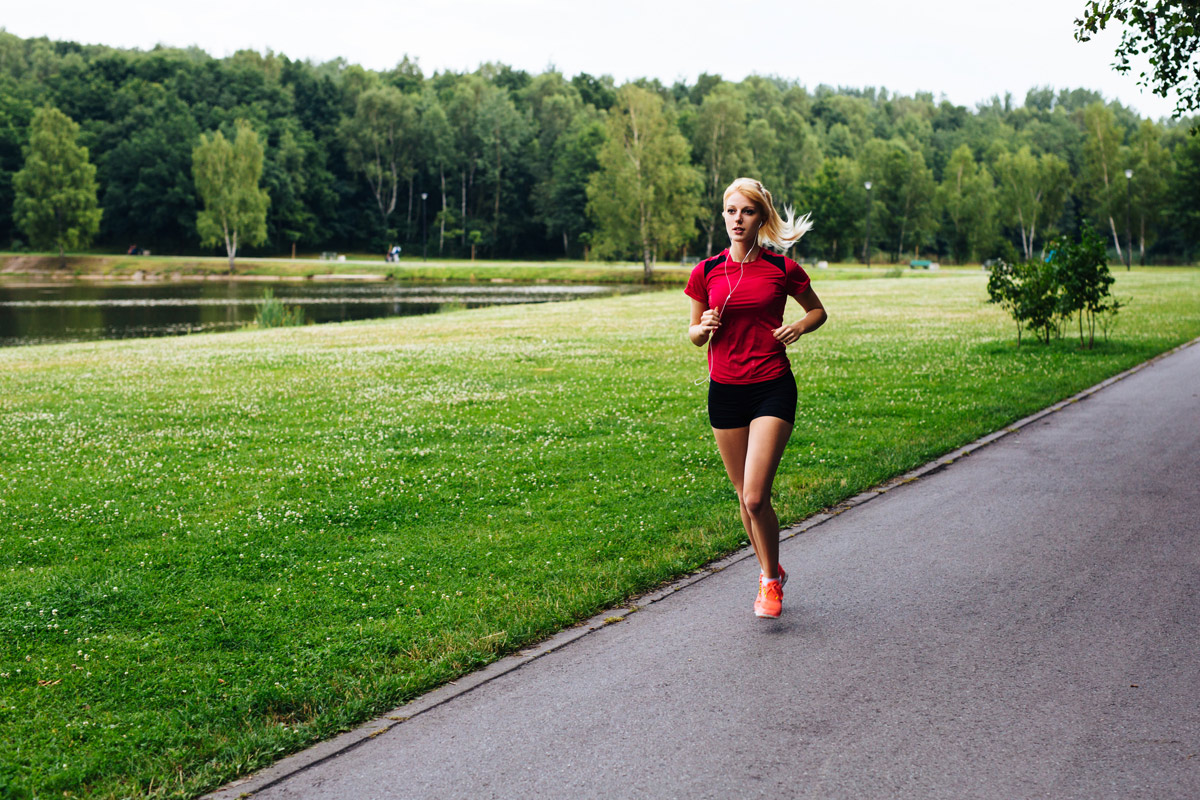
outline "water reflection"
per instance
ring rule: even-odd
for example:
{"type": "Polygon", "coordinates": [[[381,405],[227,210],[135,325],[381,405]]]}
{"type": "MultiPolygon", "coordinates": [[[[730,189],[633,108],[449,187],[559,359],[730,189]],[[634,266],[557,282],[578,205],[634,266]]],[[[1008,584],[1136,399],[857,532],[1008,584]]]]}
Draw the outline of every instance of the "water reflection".
{"type": "Polygon", "coordinates": [[[348,282],[296,283],[240,281],[209,281],[193,283],[146,284],[99,284],[87,282],[37,285],[0,285],[0,347],[54,342],[172,335],[237,329],[251,322],[266,287],[270,287],[281,301],[304,308],[306,323],[318,323],[433,313],[446,308],[470,308],[503,304],[548,302],[644,291],[643,287],[626,285],[424,285],[348,282]]]}

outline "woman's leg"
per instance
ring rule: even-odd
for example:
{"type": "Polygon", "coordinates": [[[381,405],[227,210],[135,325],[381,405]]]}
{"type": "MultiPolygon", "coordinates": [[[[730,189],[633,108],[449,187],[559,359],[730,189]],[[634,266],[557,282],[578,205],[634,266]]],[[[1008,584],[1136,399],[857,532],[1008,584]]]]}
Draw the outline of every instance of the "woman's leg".
{"type": "Polygon", "coordinates": [[[724,429],[713,428],[713,431],[724,466],[737,494],[741,520],[756,556],[761,552],[750,516],[742,499],[743,491],[743,479],[749,439],[749,426],[740,428],[724,429]]]}
{"type": "Polygon", "coordinates": [[[725,429],[713,429],[725,467],[738,495],[741,516],[763,573],[770,578],[778,578],[779,524],[770,500],[772,483],[793,426],[785,420],[775,417],[756,417],[747,428],[725,429]]]}

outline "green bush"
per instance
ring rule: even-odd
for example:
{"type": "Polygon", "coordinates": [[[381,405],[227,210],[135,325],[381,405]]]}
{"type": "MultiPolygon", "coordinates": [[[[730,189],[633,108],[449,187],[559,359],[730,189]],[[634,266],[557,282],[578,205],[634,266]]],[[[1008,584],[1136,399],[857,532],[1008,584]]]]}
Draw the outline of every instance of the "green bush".
{"type": "Polygon", "coordinates": [[[1109,291],[1114,280],[1107,266],[1107,250],[1103,240],[1088,223],[1084,221],[1079,242],[1058,239],[1053,242],[1050,262],[1054,265],[1060,290],[1058,296],[1058,312],[1065,322],[1074,314],[1077,318],[1081,347],[1092,349],[1097,321],[1101,322],[1106,337],[1112,321],[1122,304],[1110,296],[1109,291]],[[1085,321],[1087,329],[1086,346],[1084,336],[1085,321]]]}
{"type": "Polygon", "coordinates": [[[269,288],[265,290],[263,300],[256,306],[255,326],[261,329],[270,328],[299,326],[304,324],[304,312],[299,306],[288,306],[274,297],[273,290],[269,288]]]}
{"type": "Polygon", "coordinates": [[[1058,330],[1056,316],[1060,288],[1056,278],[1056,270],[1052,264],[1035,260],[1019,262],[1014,259],[1003,259],[992,268],[987,287],[989,302],[999,304],[1009,312],[1017,326],[1017,340],[1020,345],[1022,327],[1033,331],[1037,337],[1048,344],[1052,333],[1058,330]]]}
{"type": "Polygon", "coordinates": [[[1099,321],[1106,336],[1115,323],[1115,316],[1123,304],[1110,296],[1109,291],[1114,280],[1107,266],[1107,253],[1102,238],[1085,222],[1078,242],[1062,238],[1052,240],[1046,259],[1019,262],[1012,252],[992,268],[987,287],[989,302],[999,304],[1009,312],[1017,326],[1018,346],[1023,328],[1033,331],[1037,337],[1048,344],[1052,334],[1061,332],[1062,325],[1075,315],[1078,321],[1081,347],[1093,348],[1095,327],[1099,321]],[[1084,335],[1085,322],[1088,333],[1086,341],[1084,335]]]}

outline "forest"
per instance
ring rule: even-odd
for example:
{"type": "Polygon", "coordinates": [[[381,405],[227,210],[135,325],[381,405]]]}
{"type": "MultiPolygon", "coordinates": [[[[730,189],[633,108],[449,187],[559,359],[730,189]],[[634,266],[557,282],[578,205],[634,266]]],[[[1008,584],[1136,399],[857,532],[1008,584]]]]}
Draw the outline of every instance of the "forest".
{"type": "Polygon", "coordinates": [[[13,212],[37,110],[52,106],[78,125],[78,139],[93,166],[101,221],[91,243],[96,252],[125,252],[132,244],[159,254],[215,254],[200,241],[193,155],[202,137],[220,131],[230,138],[248,123],[262,144],[262,186],[268,197],[265,240],[244,255],[332,252],[382,253],[395,241],[407,256],[537,259],[570,258],[688,262],[725,246],[718,208],[723,187],[740,174],[760,178],[778,203],[812,214],[816,228],[791,252],[803,259],[897,261],[923,257],[948,263],[980,262],[1011,248],[1031,258],[1056,234],[1077,235],[1085,219],[1103,234],[1112,257],[1137,263],[1185,263],[1200,256],[1200,140],[1195,119],[1151,121],[1089,89],[1031,88],[1021,104],[1010,96],[992,98],[971,109],[924,92],[904,97],[881,88],[805,87],[800,77],[751,76],[737,83],[703,73],[692,85],[644,79],[618,86],[610,76],[533,74],[500,64],[484,64],[472,73],[424,72],[406,56],[390,71],[376,72],[340,59],[318,64],[250,50],[217,59],[198,49],[130,50],[14,36],[0,29],[0,246],[18,252],[32,247],[13,212]]]}

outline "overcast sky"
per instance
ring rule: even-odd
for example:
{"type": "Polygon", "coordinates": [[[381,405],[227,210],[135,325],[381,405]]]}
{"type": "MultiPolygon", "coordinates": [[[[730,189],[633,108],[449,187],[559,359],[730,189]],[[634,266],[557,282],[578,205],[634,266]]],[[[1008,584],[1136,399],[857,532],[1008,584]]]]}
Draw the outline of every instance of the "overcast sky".
{"type": "Polygon", "coordinates": [[[274,0],[211,0],[178,4],[156,0],[7,2],[0,24],[15,35],[150,49],[155,45],[198,46],[219,58],[246,47],[319,62],[339,57],[372,69],[388,69],[407,53],[428,75],[440,70],[471,71],[490,60],[537,73],[552,66],[569,77],[581,72],[613,75],[619,83],[637,77],[657,77],[668,85],[680,79],[690,83],[703,71],[737,81],[750,74],[778,75],[808,86],[879,86],[904,94],[925,90],[971,108],[995,94],[1010,92],[1018,105],[1032,86],[1093,89],[1154,119],[1171,114],[1173,102],[1138,88],[1135,75],[1119,75],[1110,68],[1119,34],[1110,30],[1086,45],[1073,41],[1073,21],[1085,6],[1084,0],[1009,0],[1005,3],[976,3],[971,0],[828,0],[824,2],[765,0],[668,2],[621,0],[585,4],[564,0],[430,0],[421,4],[404,0],[274,0]]]}

